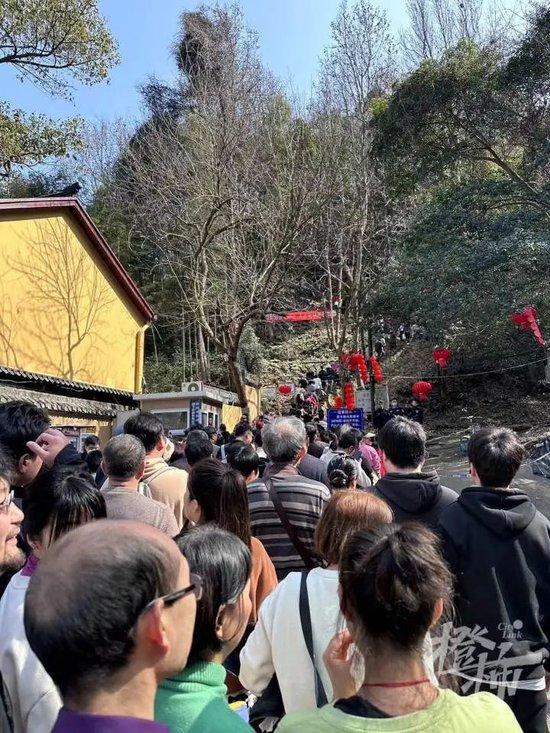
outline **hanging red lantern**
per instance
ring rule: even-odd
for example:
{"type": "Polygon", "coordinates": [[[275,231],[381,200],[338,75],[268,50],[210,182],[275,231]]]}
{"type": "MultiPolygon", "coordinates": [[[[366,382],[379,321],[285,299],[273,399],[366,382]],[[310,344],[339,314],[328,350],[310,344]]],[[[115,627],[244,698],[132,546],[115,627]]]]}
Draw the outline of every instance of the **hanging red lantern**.
{"type": "Polygon", "coordinates": [[[373,356],[370,359],[370,363],[374,379],[376,383],[381,383],[383,380],[383,374],[382,369],[379,362],[377,358],[373,356]]]}
{"type": "Polygon", "coordinates": [[[278,392],[282,395],[287,396],[291,394],[293,390],[292,386],[288,384],[282,384],[278,386],[278,392]]]}
{"type": "Polygon", "coordinates": [[[344,383],[344,402],[347,408],[351,410],[355,407],[355,394],[353,386],[351,382],[344,383]]]}
{"type": "Polygon", "coordinates": [[[448,361],[451,359],[453,354],[451,350],[446,348],[438,348],[433,351],[433,356],[434,360],[442,369],[446,369],[448,365],[448,361]]]}
{"type": "Polygon", "coordinates": [[[342,397],[339,395],[338,395],[334,398],[334,402],[333,403],[335,408],[338,409],[342,408],[344,403],[342,397]]]}
{"type": "Polygon", "coordinates": [[[430,395],[433,388],[432,384],[426,381],[420,381],[412,384],[412,394],[416,397],[421,401],[426,401],[430,395]]]}

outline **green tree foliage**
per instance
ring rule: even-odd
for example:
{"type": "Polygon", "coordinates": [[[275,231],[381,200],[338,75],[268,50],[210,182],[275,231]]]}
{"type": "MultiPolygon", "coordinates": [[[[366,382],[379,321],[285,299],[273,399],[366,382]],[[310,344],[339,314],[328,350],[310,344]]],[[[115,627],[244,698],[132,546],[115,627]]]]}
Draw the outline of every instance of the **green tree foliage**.
{"type": "Polygon", "coordinates": [[[424,61],[396,86],[386,105],[378,103],[375,108],[376,152],[392,167],[394,182],[402,190],[419,183],[430,184],[458,174],[463,177],[474,171],[497,171],[513,183],[512,198],[546,211],[550,211],[550,199],[545,189],[546,181],[532,146],[548,139],[548,82],[550,71],[547,28],[550,21],[550,10],[540,10],[533,18],[527,35],[508,58],[500,51],[464,40],[440,58],[424,61]]]}
{"type": "Polygon", "coordinates": [[[433,343],[450,344],[460,356],[495,363],[504,355],[525,350],[535,352],[540,349],[530,335],[520,336],[510,320],[510,314],[530,304],[537,305],[544,329],[550,333],[550,293],[547,286],[550,276],[550,236],[545,216],[540,212],[517,207],[506,212],[488,207],[488,200],[509,196],[510,183],[496,181],[457,185],[436,195],[431,203],[425,206],[404,240],[402,250],[389,269],[377,303],[381,312],[424,326],[428,339],[433,343]]]}
{"type": "MultiPolygon", "coordinates": [[[[118,61],[117,47],[98,9],[97,0],[0,0],[0,63],[14,67],[22,80],[29,81],[47,92],[70,98],[73,84],[95,84],[106,79],[110,68],[118,61]]],[[[39,115],[26,115],[20,110],[11,108],[7,103],[0,103],[0,174],[8,175],[13,165],[30,166],[50,157],[64,155],[78,143],[78,118],[59,123],[39,115]]]]}

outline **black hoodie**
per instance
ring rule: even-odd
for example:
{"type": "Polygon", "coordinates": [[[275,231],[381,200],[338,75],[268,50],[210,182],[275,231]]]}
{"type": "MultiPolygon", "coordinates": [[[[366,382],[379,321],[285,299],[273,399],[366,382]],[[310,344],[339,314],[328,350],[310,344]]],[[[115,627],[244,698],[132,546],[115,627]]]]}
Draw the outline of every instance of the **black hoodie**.
{"type": "Polygon", "coordinates": [[[389,473],[379,480],[372,491],[389,505],[393,512],[395,522],[401,522],[409,520],[421,521],[431,529],[436,529],[441,512],[448,506],[457,500],[458,494],[451,489],[441,486],[439,478],[436,472],[428,472],[424,473],[389,473]]]}
{"type": "Polygon", "coordinates": [[[472,646],[474,651],[470,658],[458,665],[458,672],[477,679],[485,679],[492,674],[503,682],[502,672],[508,667],[508,682],[517,669],[518,679],[541,679],[544,675],[543,665],[548,657],[550,628],[550,522],[538,512],[528,496],[521,491],[472,487],[463,490],[458,501],[441,515],[439,530],[442,538],[444,555],[456,577],[455,602],[457,617],[455,624],[472,629],[486,629],[472,646]],[[498,663],[499,657],[509,661],[498,663]],[[481,674],[479,665],[485,669],[481,674]]]}

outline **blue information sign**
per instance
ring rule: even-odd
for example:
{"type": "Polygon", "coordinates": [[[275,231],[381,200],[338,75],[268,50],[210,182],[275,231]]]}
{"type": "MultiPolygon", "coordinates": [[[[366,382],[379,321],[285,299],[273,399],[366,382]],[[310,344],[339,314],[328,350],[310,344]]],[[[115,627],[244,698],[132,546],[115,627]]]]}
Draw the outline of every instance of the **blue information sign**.
{"type": "Polygon", "coordinates": [[[199,399],[191,399],[190,402],[190,427],[196,426],[201,424],[201,415],[202,401],[199,399]]]}
{"type": "Polygon", "coordinates": [[[364,426],[364,412],[362,408],[351,409],[343,408],[337,409],[328,409],[327,418],[328,429],[332,430],[343,425],[348,425],[351,427],[363,430],[364,426]]]}

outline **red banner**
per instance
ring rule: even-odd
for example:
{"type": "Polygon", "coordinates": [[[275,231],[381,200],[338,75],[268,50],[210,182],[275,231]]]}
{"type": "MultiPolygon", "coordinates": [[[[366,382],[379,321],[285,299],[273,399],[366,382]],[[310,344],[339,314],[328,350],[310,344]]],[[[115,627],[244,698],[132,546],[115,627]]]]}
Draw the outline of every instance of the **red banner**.
{"type": "Polygon", "coordinates": [[[283,314],[267,314],[265,319],[267,323],[290,322],[309,322],[320,321],[334,317],[334,311],[316,310],[311,311],[294,311],[283,314]]]}

